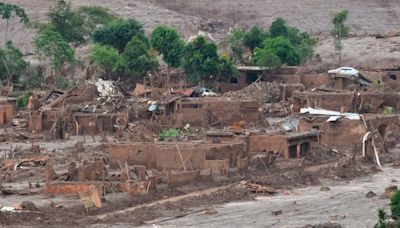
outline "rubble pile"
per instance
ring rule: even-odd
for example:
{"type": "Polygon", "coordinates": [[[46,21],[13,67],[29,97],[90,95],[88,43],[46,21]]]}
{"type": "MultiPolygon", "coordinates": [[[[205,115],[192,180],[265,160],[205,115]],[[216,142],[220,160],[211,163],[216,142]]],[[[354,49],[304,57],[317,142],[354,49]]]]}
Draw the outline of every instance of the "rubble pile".
{"type": "Polygon", "coordinates": [[[263,81],[259,82],[257,82],[250,85],[241,90],[237,91],[231,91],[224,94],[222,95],[225,97],[233,99],[252,99],[256,100],[260,103],[270,103],[275,102],[280,100],[280,92],[279,88],[277,84],[263,81]]]}

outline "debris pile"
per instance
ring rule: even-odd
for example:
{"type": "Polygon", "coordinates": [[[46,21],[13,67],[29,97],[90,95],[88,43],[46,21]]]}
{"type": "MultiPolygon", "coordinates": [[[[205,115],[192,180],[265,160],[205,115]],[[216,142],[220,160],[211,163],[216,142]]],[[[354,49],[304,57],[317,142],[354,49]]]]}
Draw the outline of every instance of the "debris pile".
{"type": "Polygon", "coordinates": [[[276,102],[280,100],[280,90],[278,84],[268,82],[260,81],[262,82],[257,82],[250,85],[241,90],[237,91],[231,91],[224,94],[222,95],[225,97],[233,99],[254,99],[258,101],[260,103],[271,103],[276,102]]]}

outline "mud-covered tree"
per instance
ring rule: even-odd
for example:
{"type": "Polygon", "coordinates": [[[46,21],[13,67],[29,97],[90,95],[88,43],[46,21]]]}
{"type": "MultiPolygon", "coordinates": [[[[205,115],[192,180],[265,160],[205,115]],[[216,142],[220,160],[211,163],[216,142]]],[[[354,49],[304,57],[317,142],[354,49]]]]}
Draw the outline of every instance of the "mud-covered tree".
{"type": "Polygon", "coordinates": [[[19,79],[22,74],[28,69],[29,65],[29,63],[24,60],[22,52],[19,49],[15,48],[11,41],[8,41],[5,47],[6,48],[0,49],[0,80],[6,80],[9,82],[18,82],[19,79]]]}
{"type": "Polygon", "coordinates": [[[150,39],[152,47],[159,52],[162,56],[164,61],[167,65],[168,70],[167,81],[166,85],[169,87],[170,79],[170,67],[177,67],[181,65],[181,60],[182,52],[184,47],[184,43],[176,29],[164,25],[160,25],[155,28],[151,35],[151,39],[150,39]]]}
{"type": "Polygon", "coordinates": [[[122,57],[120,53],[115,48],[108,46],[104,46],[96,44],[92,46],[91,45],[90,50],[89,57],[90,63],[99,69],[104,79],[113,79],[117,72],[122,57]]]}
{"type": "Polygon", "coordinates": [[[143,77],[145,74],[158,68],[158,61],[154,57],[149,54],[150,45],[147,39],[143,39],[142,37],[134,36],[127,44],[125,49],[122,55],[123,57],[123,62],[119,63],[121,68],[126,65],[127,72],[131,74],[135,77],[143,77]]]}
{"type": "Polygon", "coordinates": [[[107,45],[113,47],[119,51],[120,53],[124,52],[126,45],[131,41],[134,36],[139,39],[143,41],[147,39],[142,26],[139,22],[134,19],[119,19],[114,21],[94,31],[92,37],[95,42],[102,45],[107,45]]]}
{"type": "Polygon", "coordinates": [[[265,38],[267,37],[267,34],[260,28],[256,26],[254,26],[244,35],[243,40],[244,45],[250,50],[253,55],[254,53],[254,49],[258,47],[261,47],[265,38]]]}
{"type": "Polygon", "coordinates": [[[347,21],[348,12],[347,10],[343,10],[334,14],[334,16],[332,20],[333,26],[334,26],[332,32],[331,30],[331,34],[334,38],[334,46],[339,55],[339,65],[341,65],[342,59],[342,55],[341,55],[343,48],[343,39],[348,36],[350,28],[345,25],[346,19],[347,21]]]}
{"type": "Polygon", "coordinates": [[[52,67],[51,76],[64,76],[62,71],[67,64],[73,64],[75,61],[75,56],[74,51],[63,37],[62,35],[52,30],[44,30],[35,37],[34,41],[36,49],[37,56],[41,63],[42,67],[42,71],[45,76],[45,70],[47,65],[50,65],[52,67]]]}

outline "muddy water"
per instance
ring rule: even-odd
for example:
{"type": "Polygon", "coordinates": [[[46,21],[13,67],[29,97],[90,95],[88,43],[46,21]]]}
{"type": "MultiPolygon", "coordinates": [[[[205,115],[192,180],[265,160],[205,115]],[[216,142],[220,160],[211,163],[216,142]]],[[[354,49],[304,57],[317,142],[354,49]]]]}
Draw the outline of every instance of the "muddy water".
{"type": "Polygon", "coordinates": [[[259,197],[256,201],[224,204],[216,207],[218,213],[214,214],[199,213],[161,223],[153,226],[168,227],[301,227],[308,224],[315,224],[329,222],[333,222],[338,223],[345,227],[352,227],[356,228],[365,227],[373,227],[377,220],[377,209],[381,207],[388,209],[389,200],[380,197],[384,192],[385,187],[398,183],[392,183],[392,179],[396,179],[400,181],[400,169],[396,169],[385,167],[383,171],[368,177],[359,178],[349,182],[340,181],[322,180],[323,185],[329,187],[331,191],[320,191],[320,186],[295,189],[291,192],[287,191],[272,197],[259,197]],[[378,195],[370,199],[365,196],[368,191],[374,192],[378,195]],[[282,210],[282,214],[275,216],[271,215],[271,211],[277,210],[282,210]]]}

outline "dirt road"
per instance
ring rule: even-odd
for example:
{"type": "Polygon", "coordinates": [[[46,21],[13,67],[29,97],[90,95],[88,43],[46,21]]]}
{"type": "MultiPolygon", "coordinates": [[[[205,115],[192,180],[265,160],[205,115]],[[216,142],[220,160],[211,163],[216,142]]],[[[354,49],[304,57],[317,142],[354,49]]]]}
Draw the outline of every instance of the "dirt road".
{"type": "Polygon", "coordinates": [[[371,176],[360,178],[349,182],[337,181],[322,181],[323,185],[329,187],[331,191],[320,191],[320,186],[295,189],[291,192],[283,192],[276,196],[272,197],[259,197],[257,201],[234,203],[230,203],[216,207],[218,213],[214,214],[209,214],[202,212],[171,220],[157,225],[163,227],[301,227],[308,224],[316,224],[328,222],[333,222],[338,223],[345,227],[373,227],[377,220],[377,209],[381,207],[387,207],[389,200],[380,197],[384,192],[384,187],[397,183],[392,183],[392,179],[400,178],[400,169],[396,169],[385,167],[384,171],[371,176]],[[374,192],[378,195],[370,199],[365,196],[368,191],[374,192]],[[271,211],[277,210],[282,210],[283,214],[275,216],[271,215],[271,211]]]}

